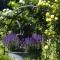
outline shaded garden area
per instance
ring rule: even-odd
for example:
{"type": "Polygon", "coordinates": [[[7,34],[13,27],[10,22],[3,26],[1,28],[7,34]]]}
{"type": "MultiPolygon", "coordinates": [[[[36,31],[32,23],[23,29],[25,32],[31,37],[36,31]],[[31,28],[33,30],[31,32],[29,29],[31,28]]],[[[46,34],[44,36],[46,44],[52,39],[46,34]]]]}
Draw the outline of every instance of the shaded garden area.
{"type": "Polygon", "coordinates": [[[0,2],[0,43],[1,41],[0,46],[0,60],[11,60],[11,57],[9,57],[9,53],[8,53],[9,51],[14,52],[18,52],[16,53],[20,52],[22,54],[17,54],[23,57],[24,59],[22,60],[60,60],[60,1],[58,0],[53,0],[55,1],[51,0],[3,0],[1,1],[0,2]],[[27,54],[24,53],[27,52],[27,54]]]}

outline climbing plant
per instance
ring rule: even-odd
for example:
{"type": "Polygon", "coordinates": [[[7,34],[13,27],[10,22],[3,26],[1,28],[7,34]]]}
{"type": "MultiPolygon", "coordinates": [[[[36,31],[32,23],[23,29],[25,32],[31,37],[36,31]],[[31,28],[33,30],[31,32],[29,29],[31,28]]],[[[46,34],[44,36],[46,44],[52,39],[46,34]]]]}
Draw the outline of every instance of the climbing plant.
{"type": "Polygon", "coordinates": [[[20,1],[22,0],[8,0],[10,1],[6,4],[11,8],[4,9],[1,11],[0,12],[0,22],[1,20],[0,25],[1,23],[0,28],[0,32],[1,38],[5,35],[7,35],[5,34],[9,31],[13,31],[14,33],[24,35],[25,37],[27,36],[31,36],[33,32],[34,33],[41,34],[44,36],[44,40],[41,44],[42,48],[41,47],[42,51],[42,58],[40,59],[45,60],[58,60],[60,59],[56,57],[59,57],[60,54],[59,49],[60,51],[59,47],[60,43],[59,44],[60,40],[59,42],[60,38],[59,40],[60,32],[59,34],[60,26],[59,28],[60,22],[60,9],[59,11],[60,7],[59,8],[60,4],[60,1],[58,0],[53,0],[55,1],[51,0],[46,1],[48,0],[37,0],[39,1],[35,0],[27,0],[29,1],[25,0],[20,1]]]}

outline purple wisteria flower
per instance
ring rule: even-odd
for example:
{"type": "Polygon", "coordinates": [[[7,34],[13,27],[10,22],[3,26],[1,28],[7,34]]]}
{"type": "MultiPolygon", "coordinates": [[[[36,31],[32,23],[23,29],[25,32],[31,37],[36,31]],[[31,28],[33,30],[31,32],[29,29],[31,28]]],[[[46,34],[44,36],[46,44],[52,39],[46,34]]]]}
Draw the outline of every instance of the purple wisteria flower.
{"type": "Polygon", "coordinates": [[[42,35],[35,33],[34,32],[30,38],[29,36],[25,38],[22,38],[21,43],[20,41],[21,46],[25,46],[33,44],[36,44],[37,42],[37,44],[41,42],[42,42],[43,37],[42,36],[42,35]]]}
{"type": "Polygon", "coordinates": [[[36,44],[37,43],[41,42],[43,37],[42,36],[42,35],[35,33],[32,34],[32,39],[35,40],[36,44]]]}
{"type": "Polygon", "coordinates": [[[43,39],[42,35],[35,33],[31,34],[33,35],[29,37],[30,36],[26,37],[23,37],[23,35],[18,36],[20,35],[16,36],[18,35],[14,33],[9,33],[4,39],[4,44],[7,45],[11,42],[14,41],[16,41],[16,44],[18,40],[18,44],[23,47],[24,46],[31,45],[32,44],[36,44],[37,42],[37,44],[41,42],[42,42],[42,37],[43,39]]]}
{"type": "Polygon", "coordinates": [[[17,39],[17,38],[15,33],[11,33],[7,35],[4,39],[4,44],[6,45],[10,43],[12,41],[17,39]]]}

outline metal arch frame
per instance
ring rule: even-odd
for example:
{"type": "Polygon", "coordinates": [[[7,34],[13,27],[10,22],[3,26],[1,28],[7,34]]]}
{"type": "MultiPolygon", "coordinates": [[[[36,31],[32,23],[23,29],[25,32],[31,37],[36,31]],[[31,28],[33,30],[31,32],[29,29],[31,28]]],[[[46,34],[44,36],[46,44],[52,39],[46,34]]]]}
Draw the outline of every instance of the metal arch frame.
{"type": "MultiPolygon", "coordinates": [[[[11,20],[11,21],[7,28],[10,26],[10,25],[15,18],[16,20],[16,21],[18,25],[19,29],[20,27],[20,26],[19,22],[17,18],[17,16],[23,12],[25,10],[18,12],[19,9],[30,8],[28,7],[33,8],[31,7],[36,8],[37,8],[37,6],[31,5],[24,5],[26,6],[22,6],[15,10],[16,12],[17,10],[17,14],[10,19],[13,19],[13,20],[11,20]]],[[[5,17],[10,18],[8,16],[5,17]]]]}

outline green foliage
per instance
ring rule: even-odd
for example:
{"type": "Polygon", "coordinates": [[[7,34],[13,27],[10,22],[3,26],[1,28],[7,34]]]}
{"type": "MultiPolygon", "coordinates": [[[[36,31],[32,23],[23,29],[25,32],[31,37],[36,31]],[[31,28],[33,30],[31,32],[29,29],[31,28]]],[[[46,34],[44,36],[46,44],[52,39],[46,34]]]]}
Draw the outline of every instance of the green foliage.
{"type": "MultiPolygon", "coordinates": [[[[0,60],[10,60],[10,59],[7,54],[7,53],[4,52],[4,47],[3,43],[0,41],[0,60]]],[[[5,48],[6,52],[7,50],[7,48],[5,48]]]]}
{"type": "Polygon", "coordinates": [[[60,48],[60,47],[59,47],[60,43],[58,43],[57,44],[58,40],[60,42],[60,41],[59,37],[57,40],[57,36],[60,36],[60,1],[58,0],[53,0],[55,1],[51,0],[46,0],[48,1],[44,0],[43,1],[41,0],[37,1],[39,0],[22,0],[25,2],[20,2],[17,0],[10,0],[8,4],[8,7],[9,5],[12,9],[13,10],[9,9],[5,9],[2,11],[0,11],[0,22],[1,20],[0,25],[0,31],[1,39],[6,33],[7,32],[10,30],[11,30],[16,33],[21,33],[27,35],[28,35],[34,32],[41,33],[45,36],[45,40],[42,45],[43,46],[42,49],[43,50],[42,53],[43,53],[42,58],[44,60],[59,60],[55,57],[57,57],[56,52],[60,52],[59,51],[60,49],[59,49],[56,51],[57,48],[59,48],[60,48]],[[27,5],[32,5],[29,7],[27,7],[27,5]],[[46,45],[45,43],[46,41],[46,45]],[[46,57],[47,56],[49,57],[46,57]]]}
{"type": "Polygon", "coordinates": [[[18,5],[15,1],[10,1],[8,4],[8,6],[12,7],[10,8],[14,8],[18,7],[18,5]]]}

